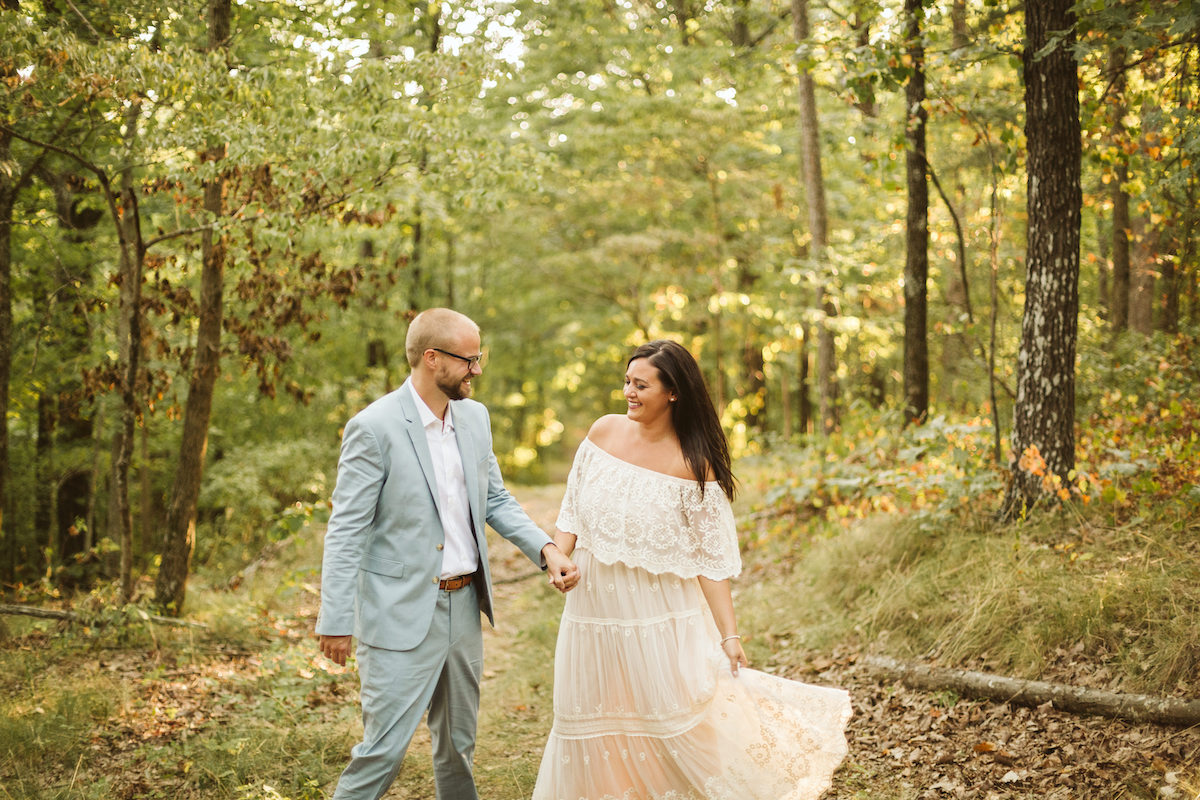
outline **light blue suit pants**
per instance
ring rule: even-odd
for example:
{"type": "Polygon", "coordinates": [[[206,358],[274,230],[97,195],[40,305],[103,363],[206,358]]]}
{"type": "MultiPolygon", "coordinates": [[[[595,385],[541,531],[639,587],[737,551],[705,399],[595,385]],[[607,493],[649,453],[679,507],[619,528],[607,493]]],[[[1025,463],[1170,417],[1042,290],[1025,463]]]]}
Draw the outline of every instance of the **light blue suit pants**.
{"type": "Polygon", "coordinates": [[[389,650],[359,643],[356,652],[360,677],[364,732],[363,741],[351,750],[351,761],[340,778],[332,800],[380,800],[397,776],[406,751],[426,709],[431,733],[437,800],[478,800],[472,771],[482,671],[483,649],[478,596],[475,583],[453,592],[440,591],[429,633],[416,648],[406,651],[389,650]]]}

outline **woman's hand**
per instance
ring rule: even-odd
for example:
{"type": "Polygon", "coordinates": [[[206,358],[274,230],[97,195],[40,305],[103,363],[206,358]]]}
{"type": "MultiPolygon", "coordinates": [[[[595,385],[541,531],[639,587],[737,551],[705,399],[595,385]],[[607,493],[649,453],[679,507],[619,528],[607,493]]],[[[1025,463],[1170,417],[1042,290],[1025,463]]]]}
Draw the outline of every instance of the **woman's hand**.
{"type": "Polygon", "coordinates": [[[736,677],[741,666],[749,667],[749,661],[743,650],[741,643],[740,638],[726,638],[721,644],[721,648],[730,662],[731,674],[736,677]]]}

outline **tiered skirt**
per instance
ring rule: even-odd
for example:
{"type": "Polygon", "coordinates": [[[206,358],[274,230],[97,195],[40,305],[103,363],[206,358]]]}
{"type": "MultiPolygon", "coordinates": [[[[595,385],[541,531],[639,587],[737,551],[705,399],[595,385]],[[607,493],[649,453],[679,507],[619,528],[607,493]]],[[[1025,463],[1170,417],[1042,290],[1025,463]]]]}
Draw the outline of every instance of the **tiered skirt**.
{"type": "Polygon", "coordinates": [[[846,691],[804,684],[744,668],[734,677],[698,581],[600,561],[579,548],[573,556],[581,571],[581,583],[567,595],[556,648],[553,723],[532,800],[816,800],[829,786],[834,771],[847,753],[844,729],[852,711],[846,691]]]}

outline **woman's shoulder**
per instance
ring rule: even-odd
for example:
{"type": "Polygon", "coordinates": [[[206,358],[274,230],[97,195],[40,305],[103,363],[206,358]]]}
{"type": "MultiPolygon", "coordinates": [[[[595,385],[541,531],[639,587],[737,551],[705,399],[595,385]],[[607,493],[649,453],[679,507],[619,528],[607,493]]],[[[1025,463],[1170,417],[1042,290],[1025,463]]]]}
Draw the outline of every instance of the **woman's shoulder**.
{"type": "Polygon", "coordinates": [[[593,423],[588,432],[587,437],[592,443],[604,449],[610,449],[605,445],[611,445],[614,440],[620,436],[628,419],[622,414],[609,414],[600,417],[593,423]]]}

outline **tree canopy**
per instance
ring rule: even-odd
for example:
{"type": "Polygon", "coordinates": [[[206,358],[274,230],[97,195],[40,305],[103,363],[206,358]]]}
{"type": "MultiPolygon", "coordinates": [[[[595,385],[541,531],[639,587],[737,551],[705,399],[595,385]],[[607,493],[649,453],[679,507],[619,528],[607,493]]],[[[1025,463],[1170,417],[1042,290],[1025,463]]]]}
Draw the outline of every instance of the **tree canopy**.
{"type": "MultiPolygon", "coordinates": [[[[297,504],[320,502],[331,489],[340,426],[350,414],[402,380],[404,321],[424,306],[451,305],[480,322],[490,357],[479,395],[491,407],[502,466],[512,479],[543,479],[597,414],[612,410],[627,352],[653,337],[677,338],[697,354],[739,454],[821,437],[876,409],[904,409],[906,262],[923,238],[906,237],[910,179],[928,178],[927,313],[918,333],[928,337],[928,413],[991,419],[994,464],[1019,470],[1052,448],[1018,436],[1011,445],[1027,284],[1027,230],[1076,231],[1079,337],[1195,335],[1197,316],[1200,14],[1191,3],[1084,0],[1073,5],[1070,29],[1050,29],[1031,51],[1023,9],[984,0],[911,3],[643,0],[235,3],[7,2],[0,14],[0,455],[0,573],[11,586],[50,573],[112,571],[112,549],[124,549],[130,576],[154,574],[170,552],[214,558],[251,551],[297,504]],[[1031,218],[1025,78],[1057,58],[1078,71],[1079,219],[1031,218]],[[925,175],[905,174],[913,113],[905,100],[920,75],[925,175]],[[197,466],[195,496],[167,522],[187,465],[197,466]],[[211,406],[190,438],[184,421],[207,391],[211,406]],[[806,160],[803,128],[810,125],[819,161],[806,160]],[[212,381],[197,379],[211,350],[212,381]]],[[[160,605],[182,605],[182,595],[160,585],[160,605]]],[[[1080,377],[1081,403],[1097,393],[1080,377]]]]}

